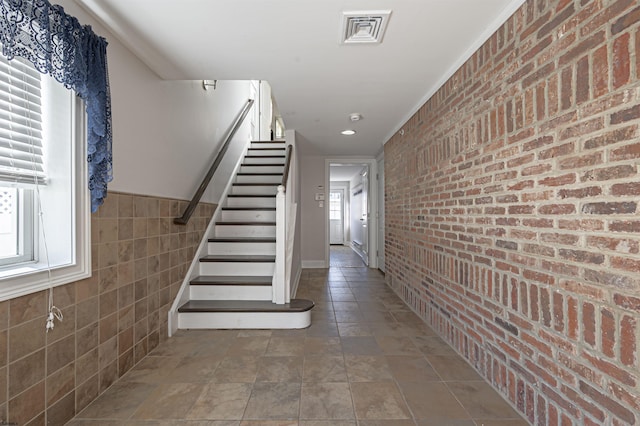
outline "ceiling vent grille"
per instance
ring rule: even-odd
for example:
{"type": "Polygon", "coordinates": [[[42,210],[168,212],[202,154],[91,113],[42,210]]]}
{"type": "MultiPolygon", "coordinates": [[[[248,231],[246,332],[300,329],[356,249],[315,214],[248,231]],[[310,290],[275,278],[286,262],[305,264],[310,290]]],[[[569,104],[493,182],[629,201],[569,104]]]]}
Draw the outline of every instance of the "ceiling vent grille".
{"type": "Polygon", "coordinates": [[[341,44],[381,43],[384,35],[391,11],[388,10],[376,11],[352,12],[343,12],[341,40],[341,44]]]}

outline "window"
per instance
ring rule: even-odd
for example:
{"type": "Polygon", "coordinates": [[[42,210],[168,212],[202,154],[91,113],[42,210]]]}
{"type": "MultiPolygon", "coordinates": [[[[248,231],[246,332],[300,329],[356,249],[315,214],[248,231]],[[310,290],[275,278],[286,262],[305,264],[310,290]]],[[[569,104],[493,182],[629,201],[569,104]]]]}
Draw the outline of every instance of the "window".
{"type": "Polygon", "coordinates": [[[330,220],[342,220],[342,207],[341,192],[330,192],[330,220]]]}
{"type": "Polygon", "coordinates": [[[85,117],[82,102],[70,91],[50,77],[40,73],[29,63],[18,58],[8,61],[0,55],[0,301],[84,278],[90,275],[89,229],[90,219],[86,180],[85,117]]]}

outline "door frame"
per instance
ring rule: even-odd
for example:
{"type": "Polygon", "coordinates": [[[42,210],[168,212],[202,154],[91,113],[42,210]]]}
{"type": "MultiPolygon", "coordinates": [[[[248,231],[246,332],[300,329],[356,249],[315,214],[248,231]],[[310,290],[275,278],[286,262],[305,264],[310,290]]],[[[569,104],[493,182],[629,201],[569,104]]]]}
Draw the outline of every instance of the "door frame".
{"type": "MultiPolygon", "coordinates": [[[[378,222],[376,213],[378,208],[378,181],[374,178],[377,174],[377,160],[374,158],[345,158],[335,157],[335,158],[325,158],[325,183],[326,193],[330,192],[330,166],[333,164],[354,165],[361,164],[369,166],[369,182],[367,206],[369,215],[368,226],[368,268],[378,268],[378,261],[376,253],[378,248],[377,233],[378,222]]],[[[329,217],[329,203],[325,203],[324,210],[326,228],[325,237],[325,264],[329,265],[330,252],[329,217]]]]}

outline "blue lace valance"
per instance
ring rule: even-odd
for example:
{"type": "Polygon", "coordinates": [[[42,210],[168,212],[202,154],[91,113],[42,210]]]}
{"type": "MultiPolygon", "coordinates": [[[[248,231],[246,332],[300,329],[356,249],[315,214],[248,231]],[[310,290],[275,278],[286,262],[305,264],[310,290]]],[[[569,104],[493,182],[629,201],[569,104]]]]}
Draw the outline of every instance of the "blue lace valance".
{"type": "Polygon", "coordinates": [[[107,41],[93,32],[90,26],[82,26],[75,17],[67,15],[60,5],[52,5],[46,0],[0,0],[0,39],[3,49],[2,54],[10,60],[17,56],[30,61],[39,71],[50,75],[68,88],[75,90],[85,102],[88,120],[87,128],[88,134],[87,144],[89,188],[91,195],[91,210],[95,213],[107,195],[107,183],[112,180],[112,147],[111,108],[106,55],[107,41]]]}

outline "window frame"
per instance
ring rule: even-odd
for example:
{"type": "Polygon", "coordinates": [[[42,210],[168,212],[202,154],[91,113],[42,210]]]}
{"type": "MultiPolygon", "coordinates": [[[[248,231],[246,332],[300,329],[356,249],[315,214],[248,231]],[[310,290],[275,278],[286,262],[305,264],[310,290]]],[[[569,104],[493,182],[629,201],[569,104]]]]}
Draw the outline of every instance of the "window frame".
{"type": "MultiPolygon", "coordinates": [[[[75,169],[72,174],[70,187],[74,192],[71,209],[72,219],[71,255],[71,262],[67,264],[53,265],[49,268],[45,259],[13,265],[9,267],[5,266],[0,269],[0,301],[7,300],[91,277],[91,221],[90,198],[87,182],[86,144],[87,132],[87,119],[83,101],[77,96],[70,92],[73,99],[71,103],[71,132],[72,156],[71,163],[75,169]]],[[[36,220],[38,215],[37,198],[34,194],[33,212],[36,220]]],[[[39,250],[37,243],[34,252],[39,250]]],[[[35,238],[36,243],[40,238],[35,238]]]]}

